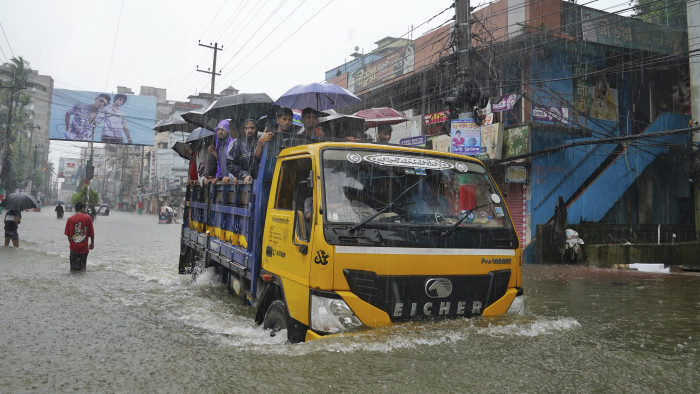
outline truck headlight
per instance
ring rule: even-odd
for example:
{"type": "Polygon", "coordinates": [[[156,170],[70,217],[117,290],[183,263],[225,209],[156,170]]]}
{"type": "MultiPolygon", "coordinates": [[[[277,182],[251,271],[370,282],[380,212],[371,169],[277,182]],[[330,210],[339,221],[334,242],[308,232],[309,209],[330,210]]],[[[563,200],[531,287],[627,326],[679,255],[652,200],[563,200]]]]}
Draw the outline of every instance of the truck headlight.
{"type": "Polygon", "coordinates": [[[524,314],[524,296],[522,295],[517,295],[513,300],[510,306],[506,312],[506,314],[517,314],[521,315],[524,314]]]}
{"type": "Polygon", "coordinates": [[[345,302],[345,301],[339,298],[331,298],[313,294],[311,296],[310,327],[315,331],[329,334],[342,332],[348,330],[362,326],[361,322],[345,302]]]}

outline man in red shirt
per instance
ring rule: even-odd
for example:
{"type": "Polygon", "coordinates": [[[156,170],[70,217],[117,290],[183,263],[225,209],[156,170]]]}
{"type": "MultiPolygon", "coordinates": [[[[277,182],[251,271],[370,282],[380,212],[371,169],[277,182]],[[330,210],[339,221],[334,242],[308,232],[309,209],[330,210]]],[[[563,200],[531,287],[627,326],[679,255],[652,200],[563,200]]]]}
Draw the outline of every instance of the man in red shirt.
{"type": "Polygon", "coordinates": [[[91,217],[85,213],[85,203],[79,201],[75,206],[76,213],[67,220],[64,233],[68,238],[70,246],[70,267],[71,271],[85,271],[88,252],[94,248],[94,231],[91,217]],[[89,247],[86,239],[90,238],[90,242],[89,247]]]}

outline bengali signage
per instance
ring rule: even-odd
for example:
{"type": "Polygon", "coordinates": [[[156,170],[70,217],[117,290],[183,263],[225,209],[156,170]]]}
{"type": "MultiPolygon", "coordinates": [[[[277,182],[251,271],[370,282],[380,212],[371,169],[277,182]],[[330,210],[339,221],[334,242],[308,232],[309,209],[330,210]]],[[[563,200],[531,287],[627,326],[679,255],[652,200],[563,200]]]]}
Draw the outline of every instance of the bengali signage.
{"type": "Polygon", "coordinates": [[[467,119],[453,119],[451,123],[451,152],[454,153],[466,155],[477,155],[481,153],[481,137],[480,128],[472,117],[467,119]]]}
{"type": "Polygon", "coordinates": [[[492,102],[491,108],[491,112],[502,112],[512,110],[515,106],[517,102],[520,98],[520,94],[512,93],[503,96],[499,98],[497,102],[492,102]]]}

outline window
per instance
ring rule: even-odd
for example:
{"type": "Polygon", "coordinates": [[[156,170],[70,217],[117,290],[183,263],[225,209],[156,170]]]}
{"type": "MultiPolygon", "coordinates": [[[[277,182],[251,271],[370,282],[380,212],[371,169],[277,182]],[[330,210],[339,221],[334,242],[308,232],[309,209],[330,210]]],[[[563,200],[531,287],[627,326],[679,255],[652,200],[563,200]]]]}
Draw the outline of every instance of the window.
{"type": "Polygon", "coordinates": [[[307,158],[303,159],[299,159],[287,160],[282,163],[277,190],[277,196],[275,202],[275,209],[294,210],[294,191],[300,182],[308,179],[312,167],[310,159],[307,158]]]}

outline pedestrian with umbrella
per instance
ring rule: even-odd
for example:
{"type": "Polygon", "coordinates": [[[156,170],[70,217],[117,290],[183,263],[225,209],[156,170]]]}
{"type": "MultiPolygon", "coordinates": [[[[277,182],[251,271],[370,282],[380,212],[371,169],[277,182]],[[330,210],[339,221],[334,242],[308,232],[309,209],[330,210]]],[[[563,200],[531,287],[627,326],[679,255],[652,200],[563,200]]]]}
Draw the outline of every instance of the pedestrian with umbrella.
{"type": "Polygon", "coordinates": [[[390,125],[383,124],[383,125],[378,126],[377,130],[377,143],[384,144],[389,144],[389,142],[391,138],[393,129],[390,125]]]}
{"type": "Polygon", "coordinates": [[[190,181],[189,183],[193,186],[203,179],[206,167],[207,155],[206,147],[213,142],[214,132],[203,128],[197,128],[191,132],[186,141],[191,146],[191,157],[189,158],[190,162],[188,173],[190,181]]]}
{"type": "Polygon", "coordinates": [[[255,119],[248,119],[243,122],[243,131],[244,135],[234,141],[233,146],[227,158],[227,169],[229,173],[233,175],[234,179],[239,180],[244,184],[250,184],[253,178],[256,174],[255,169],[258,167],[254,165],[255,152],[258,150],[258,144],[262,150],[262,144],[257,137],[257,123],[255,119]]]}
{"type": "Polygon", "coordinates": [[[4,218],[5,246],[9,246],[10,240],[12,241],[14,248],[19,246],[18,226],[21,221],[21,210],[37,208],[39,206],[39,202],[31,195],[24,193],[10,193],[0,204],[0,206],[8,210],[4,218]]]}
{"type": "Polygon", "coordinates": [[[19,245],[18,226],[21,221],[21,211],[15,210],[8,210],[5,215],[4,222],[5,240],[4,245],[5,247],[9,246],[10,240],[12,241],[14,247],[18,249],[19,245]]]}
{"type": "MultiPolygon", "coordinates": [[[[261,136],[259,137],[257,142],[253,160],[251,173],[256,174],[258,168],[264,145],[270,141],[275,136],[282,136],[286,135],[293,136],[293,111],[289,108],[279,106],[275,114],[276,122],[268,121],[261,136]]],[[[277,137],[281,139],[285,137],[277,137]]]]}
{"type": "Polygon", "coordinates": [[[304,125],[304,129],[300,132],[309,139],[317,139],[324,136],[322,129],[317,127],[319,117],[325,116],[329,115],[323,112],[318,111],[310,107],[307,107],[302,110],[302,124],[304,125]]]}

